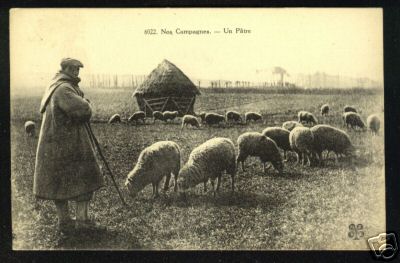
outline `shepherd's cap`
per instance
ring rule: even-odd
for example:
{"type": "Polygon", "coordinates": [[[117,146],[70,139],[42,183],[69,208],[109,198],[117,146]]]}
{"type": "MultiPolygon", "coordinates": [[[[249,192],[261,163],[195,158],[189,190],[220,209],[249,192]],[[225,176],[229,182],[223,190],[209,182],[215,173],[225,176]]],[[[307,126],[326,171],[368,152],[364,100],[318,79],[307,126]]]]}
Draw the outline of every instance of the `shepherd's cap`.
{"type": "Polygon", "coordinates": [[[82,63],[79,60],[71,58],[64,58],[63,60],[62,58],[61,64],[60,64],[62,68],[69,66],[82,67],[82,68],[84,67],[82,63]]]}

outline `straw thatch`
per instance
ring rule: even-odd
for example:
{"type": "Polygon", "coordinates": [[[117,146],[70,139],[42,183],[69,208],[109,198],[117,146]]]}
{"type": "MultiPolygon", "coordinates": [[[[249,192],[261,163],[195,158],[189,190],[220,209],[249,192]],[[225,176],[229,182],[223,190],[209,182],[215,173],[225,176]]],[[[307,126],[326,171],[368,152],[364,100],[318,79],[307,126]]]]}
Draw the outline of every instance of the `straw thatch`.
{"type": "Polygon", "coordinates": [[[145,112],[146,116],[151,116],[154,111],[178,111],[180,116],[187,114],[194,114],[194,106],[196,95],[200,94],[199,90],[183,72],[173,64],[167,60],[163,60],[156,69],[154,69],[146,79],[136,90],[133,94],[136,99],[140,109],[145,112]]]}
{"type": "Polygon", "coordinates": [[[141,95],[145,97],[155,97],[168,96],[183,97],[187,97],[201,94],[197,88],[189,78],[177,67],[173,64],[167,60],[163,60],[158,66],[157,68],[153,70],[147,78],[134,92],[133,96],[141,95]]]}

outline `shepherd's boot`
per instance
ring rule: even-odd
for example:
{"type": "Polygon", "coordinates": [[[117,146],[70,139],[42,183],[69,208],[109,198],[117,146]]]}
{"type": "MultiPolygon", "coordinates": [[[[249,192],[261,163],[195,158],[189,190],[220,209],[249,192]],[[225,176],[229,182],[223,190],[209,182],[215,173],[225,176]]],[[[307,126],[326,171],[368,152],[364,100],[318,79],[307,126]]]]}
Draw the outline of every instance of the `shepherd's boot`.
{"type": "Polygon", "coordinates": [[[82,201],[80,202],[76,202],[76,225],[75,223],[76,230],[83,231],[105,231],[108,229],[105,227],[100,225],[93,220],[89,219],[88,214],[88,209],[89,201],[82,201]]]}
{"type": "Polygon", "coordinates": [[[68,201],[64,200],[57,200],[55,201],[54,201],[58,218],[58,231],[63,234],[69,234],[73,232],[74,230],[75,222],[71,218],[69,214],[68,201]]]}

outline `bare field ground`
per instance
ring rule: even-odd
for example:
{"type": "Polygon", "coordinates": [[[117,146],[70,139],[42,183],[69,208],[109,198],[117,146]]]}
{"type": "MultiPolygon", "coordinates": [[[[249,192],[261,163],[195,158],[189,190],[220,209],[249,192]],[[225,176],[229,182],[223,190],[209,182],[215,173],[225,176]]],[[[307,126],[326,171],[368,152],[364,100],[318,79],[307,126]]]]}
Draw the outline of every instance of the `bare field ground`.
{"type": "MultiPolygon", "coordinates": [[[[14,249],[263,249],[368,249],[366,239],[385,230],[384,148],[383,129],[378,137],[373,137],[367,132],[348,131],[352,140],[359,150],[354,166],[345,159],[336,165],[332,154],[324,167],[306,167],[294,164],[294,154],[285,165],[283,176],[271,169],[264,174],[259,159],[251,158],[245,163],[248,169],[244,172],[238,168],[236,190],[233,196],[229,190],[230,176],[223,177],[220,195],[213,199],[211,191],[204,193],[201,185],[191,190],[185,199],[171,190],[157,199],[151,199],[151,186],[146,187],[134,200],[124,193],[130,208],[123,208],[107,175],[107,185],[96,193],[91,208],[92,215],[110,230],[104,234],[82,235],[61,239],[56,234],[56,218],[54,204],[49,201],[35,200],[32,194],[33,175],[37,137],[31,139],[25,135],[23,127],[24,121],[32,119],[40,123],[39,107],[40,96],[17,96],[11,98],[12,209],[14,249]],[[349,227],[351,223],[364,225],[364,237],[354,240],[348,237],[349,227]]],[[[230,108],[240,111],[258,111],[263,114],[265,123],[180,130],[179,121],[169,124],[158,123],[134,126],[126,123],[110,125],[104,122],[114,113],[119,113],[125,119],[137,109],[136,102],[131,97],[130,91],[104,92],[89,90],[85,94],[93,103],[94,113],[92,126],[121,189],[127,174],[133,167],[142,149],[159,140],[173,140],[182,147],[182,163],[186,161],[192,149],[212,137],[227,137],[236,142],[238,136],[246,131],[261,131],[268,126],[280,125],[283,121],[295,119],[298,110],[308,110],[316,114],[320,121],[342,128],[341,115],[343,105],[356,105],[364,119],[371,113],[379,113],[383,117],[383,96],[351,94],[313,95],[225,94],[203,93],[196,101],[195,108],[197,112],[205,110],[223,113],[230,108]],[[324,103],[331,104],[331,115],[324,119],[319,116],[319,106],[324,103]]]]}

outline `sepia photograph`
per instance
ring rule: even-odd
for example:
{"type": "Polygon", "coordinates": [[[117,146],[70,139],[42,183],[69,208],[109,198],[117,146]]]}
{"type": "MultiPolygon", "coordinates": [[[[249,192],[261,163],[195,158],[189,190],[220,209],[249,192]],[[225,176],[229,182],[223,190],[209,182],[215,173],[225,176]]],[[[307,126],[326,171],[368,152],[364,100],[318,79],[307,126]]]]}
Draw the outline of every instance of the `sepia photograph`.
{"type": "Polygon", "coordinates": [[[391,259],[398,250],[396,236],[386,232],[385,183],[383,24],[383,8],[37,8],[15,8],[10,10],[10,121],[12,249],[17,250],[344,250],[372,251],[377,258],[391,259]]]}

